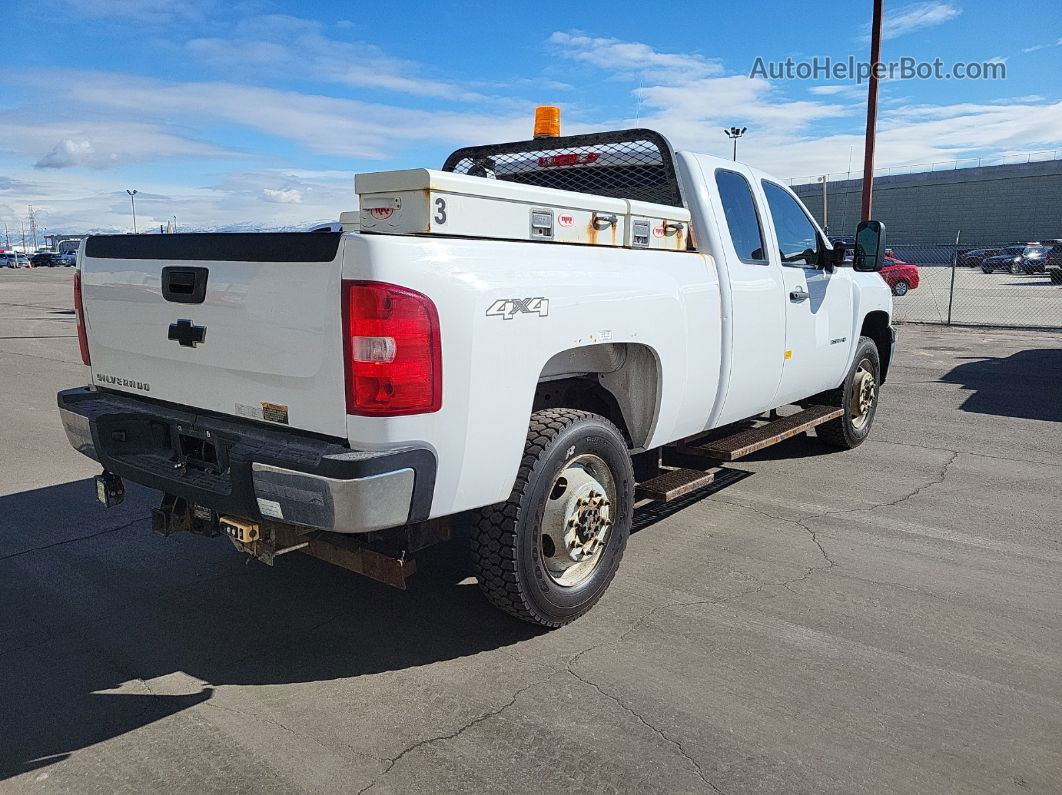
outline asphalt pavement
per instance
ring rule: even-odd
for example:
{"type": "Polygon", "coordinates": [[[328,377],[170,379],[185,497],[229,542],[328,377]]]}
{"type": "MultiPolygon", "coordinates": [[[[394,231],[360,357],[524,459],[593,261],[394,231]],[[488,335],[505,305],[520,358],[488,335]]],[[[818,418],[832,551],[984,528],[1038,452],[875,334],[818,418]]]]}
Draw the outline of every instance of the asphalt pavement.
{"type": "Polygon", "coordinates": [[[494,611],[479,595],[459,542],[423,553],[409,591],[397,591],[312,559],[290,554],[272,569],[237,554],[226,539],[153,535],[147,521],[158,495],[133,486],[124,505],[108,510],[96,504],[91,481],[97,466],[69,449],[55,407],[55,391],[84,383],[71,311],[71,270],[0,272],[0,791],[395,792],[425,791],[606,792],[1058,792],[1062,769],[1062,334],[905,326],[871,439],[855,451],[838,454],[810,438],[797,438],[740,462],[742,480],[663,514],[642,513],[616,581],[592,613],[560,631],[543,633],[494,611]]]}

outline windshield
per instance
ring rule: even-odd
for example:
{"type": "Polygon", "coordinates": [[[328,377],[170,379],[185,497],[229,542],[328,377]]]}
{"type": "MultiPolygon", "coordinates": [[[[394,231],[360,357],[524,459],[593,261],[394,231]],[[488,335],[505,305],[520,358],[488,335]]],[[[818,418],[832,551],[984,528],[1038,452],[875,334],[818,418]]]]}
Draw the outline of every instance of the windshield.
{"type": "Polygon", "coordinates": [[[1041,256],[1046,253],[1046,247],[1040,246],[1029,246],[1024,249],[1023,254],[1026,256],[1041,256]]]}

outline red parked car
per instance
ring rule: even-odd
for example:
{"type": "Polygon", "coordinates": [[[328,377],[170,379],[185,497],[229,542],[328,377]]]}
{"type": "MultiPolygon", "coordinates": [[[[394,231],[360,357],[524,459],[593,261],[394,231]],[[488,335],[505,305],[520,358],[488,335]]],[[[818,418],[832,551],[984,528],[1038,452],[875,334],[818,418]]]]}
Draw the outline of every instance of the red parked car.
{"type": "Polygon", "coordinates": [[[917,266],[899,259],[892,254],[891,250],[887,250],[885,255],[886,265],[881,268],[880,273],[882,277],[890,287],[894,296],[901,296],[906,295],[908,291],[919,287],[919,272],[917,266]]]}

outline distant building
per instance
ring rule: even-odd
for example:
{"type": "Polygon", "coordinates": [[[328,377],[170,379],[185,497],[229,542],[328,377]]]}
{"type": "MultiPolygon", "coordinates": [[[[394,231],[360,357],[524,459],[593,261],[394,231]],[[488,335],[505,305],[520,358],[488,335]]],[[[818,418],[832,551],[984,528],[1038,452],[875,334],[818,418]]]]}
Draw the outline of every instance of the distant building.
{"type": "MultiPolygon", "coordinates": [[[[874,179],[873,217],[884,222],[890,241],[933,244],[952,243],[960,234],[960,244],[997,243],[1062,238],[1062,159],[1029,163],[989,166],[878,177],[874,179]]],[[[862,180],[830,181],[827,185],[828,226],[830,235],[852,235],[859,220],[862,180]]],[[[821,183],[794,185],[793,189],[821,224],[823,214],[823,187],[821,183]]]]}

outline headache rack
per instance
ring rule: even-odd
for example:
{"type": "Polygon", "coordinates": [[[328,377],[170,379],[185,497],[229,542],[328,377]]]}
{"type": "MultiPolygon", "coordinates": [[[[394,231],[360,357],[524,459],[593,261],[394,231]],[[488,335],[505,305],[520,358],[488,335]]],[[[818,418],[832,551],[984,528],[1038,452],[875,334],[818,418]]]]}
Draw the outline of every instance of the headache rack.
{"type": "Polygon", "coordinates": [[[354,182],[360,205],[358,227],[363,234],[434,235],[677,251],[688,251],[692,246],[689,211],[682,204],[670,145],[661,135],[647,129],[632,130],[563,137],[552,137],[460,149],[450,155],[442,171],[423,169],[357,174],[354,182]]]}
{"type": "Polygon", "coordinates": [[[673,151],[666,138],[653,130],[639,128],[626,130],[547,138],[462,148],[452,153],[445,162],[442,170],[528,185],[679,207],[684,206],[675,173],[673,151]]]}

